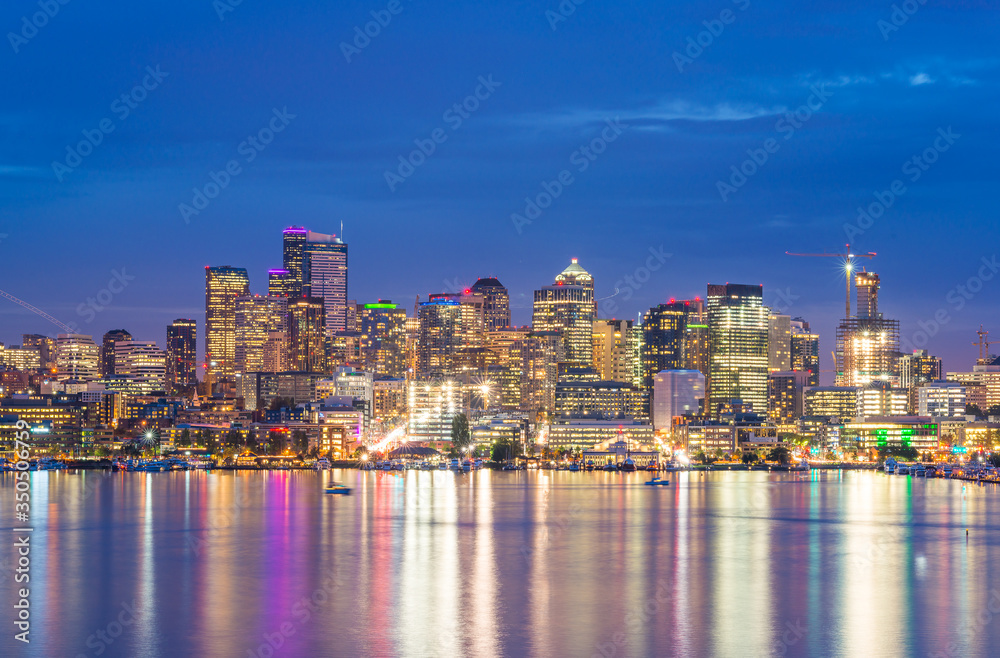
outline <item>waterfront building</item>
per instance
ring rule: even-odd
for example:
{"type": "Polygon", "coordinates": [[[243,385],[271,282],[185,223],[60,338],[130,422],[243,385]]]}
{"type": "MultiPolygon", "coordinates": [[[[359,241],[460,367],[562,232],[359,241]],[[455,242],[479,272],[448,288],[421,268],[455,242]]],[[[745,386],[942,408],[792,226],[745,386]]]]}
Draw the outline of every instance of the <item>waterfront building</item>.
{"type": "Polygon", "coordinates": [[[560,417],[612,419],[617,418],[643,419],[645,414],[646,393],[628,383],[611,381],[601,381],[596,372],[589,368],[583,368],[573,373],[568,373],[559,379],[555,388],[555,414],[560,417]]]}
{"type": "Polygon", "coordinates": [[[814,417],[828,417],[835,418],[843,422],[855,418],[858,406],[858,387],[827,386],[806,388],[804,396],[804,415],[814,417]]]}
{"type": "Polygon", "coordinates": [[[205,377],[210,387],[220,381],[233,379],[235,375],[236,329],[236,298],[249,294],[249,281],[246,269],[227,266],[205,267],[206,281],[206,350],[205,377]]]}
{"type": "Polygon", "coordinates": [[[708,379],[708,405],[705,412],[712,418],[718,418],[720,407],[738,398],[758,413],[765,413],[767,408],[768,342],[768,313],[763,304],[763,288],[758,285],[728,284],[721,285],[712,284],[708,285],[707,308],[710,337],[710,373],[708,379]]]}
{"type": "Polygon", "coordinates": [[[470,288],[471,294],[481,296],[484,300],[485,331],[495,331],[511,327],[511,320],[509,296],[508,290],[494,277],[478,279],[470,288]]]}
{"type": "Polygon", "coordinates": [[[849,421],[843,425],[840,435],[840,447],[856,449],[862,451],[888,446],[897,447],[912,447],[922,453],[935,450],[939,447],[940,435],[940,425],[936,419],[923,416],[890,416],[861,418],[849,421]]]}
{"type": "Polygon", "coordinates": [[[836,385],[841,386],[863,386],[874,381],[887,381],[894,385],[899,384],[899,321],[886,319],[878,309],[879,276],[875,273],[863,271],[855,275],[857,294],[857,316],[843,319],[837,330],[836,347],[836,385]]]}
{"type": "Polygon", "coordinates": [[[899,359],[900,387],[907,390],[909,394],[910,412],[916,412],[918,404],[918,392],[919,388],[930,382],[942,380],[944,376],[942,360],[928,354],[927,350],[920,349],[912,352],[901,354],[899,359]]]}
{"type": "Polygon", "coordinates": [[[383,377],[376,378],[373,382],[374,410],[373,412],[374,418],[384,421],[391,421],[404,416],[407,411],[407,399],[406,380],[402,378],[383,377]]]}
{"type": "Polygon", "coordinates": [[[700,416],[703,412],[705,393],[705,376],[697,370],[689,369],[663,370],[655,375],[652,394],[652,419],[655,430],[668,430],[673,426],[675,418],[700,416]]]}
{"type": "Polygon", "coordinates": [[[556,284],[534,291],[532,327],[535,332],[558,332],[562,339],[564,350],[564,359],[568,362],[587,367],[592,364],[593,352],[592,345],[593,321],[596,316],[592,277],[573,259],[572,264],[556,277],[556,284]]]}
{"type": "Polygon", "coordinates": [[[860,418],[879,416],[906,416],[909,412],[908,394],[905,390],[892,387],[888,382],[875,381],[858,388],[857,395],[857,403],[855,417],[860,418]]]}
{"type": "Polygon", "coordinates": [[[183,392],[192,391],[197,384],[197,340],[196,321],[192,319],[177,319],[166,328],[167,377],[166,384],[169,393],[175,395],[183,392]]]}
{"type": "Polygon", "coordinates": [[[917,389],[918,395],[918,415],[948,418],[955,418],[966,414],[966,388],[959,383],[953,382],[934,381],[924,384],[917,389]]]}
{"type": "Polygon", "coordinates": [[[342,366],[338,368],[334,376],[336,386],[335,395],[351,397],[362,402],[365,416],[365,427],[368,427],[373,416],[374,408],[374,375],[370,372],[361,371],[351,367],[342,366]]]}
{"type": "Polygon", "coordinates": [[[67,380],[90,381],[98,379],[100,375],[100,356],[99,349],[90,335],[76,334],[58,334],[56,341],[55,363],[57,372],[56,380],[62,382],[67,380]]]}
{"type": "Polygon", "coordinates": [[[453,418],[463,410],[464,393],[460,382],[450,379],[428,379],[426,380],[410,380],[407,384],[407,398],[408,418],[407,435],[410,440],[442,443],[451,441],[451,426],[453,418]]]}
{"type": "Polygon", "coordinates": [[[801,318],[796,318],[790,321],[791,338],[790,342],[791,352],[791,371],[805,371],[809,373],[806,385],[814,387],[820,385],[819,373],[820,369],[819,350],[819,335],[811,330],[809,323],[801,318]]]}
{"type": "Polygon", "coordinates": [[[653,426],[634,419],[599,420],[595,419],[564,418],[556,420],[547,427],[547,445],[551,450],[566,449],[590,450],[602,445],[607,446],[625,437],[641,446],[652,446],[655,438],[653,426]]]}
{"type": "Polygon", "coordinates": [[[736,425],[708,421],[679,425],[674,428],[673,436],[674,444],[682,446],[688,455],[692,455],[701,450],[706,454],[729,453],[736,451],[738,434],[736,425]]]}
{"type": "Polygon", "coordinates": [[[326,335],[330,335],[347,330],[348,282],[348,245],[336,236],[308,231],[303,249],[303,261],[304,273],[303,296],[322,299],[324,304],[326,335]]]}
{"type": "MultiPolygon", "coordinates": [[[[265,354],[269,346],[273,352],[274,346],[275,334],[284,334],[286,330],[288,297],[280,296],[247,295],[235,298],[235,330],[236,334],[235,357],[235,369],[237,373],[266,371],[265,364],[265,354]]],[[[274,366],[274,353],[268,358],[274,366]]]]}

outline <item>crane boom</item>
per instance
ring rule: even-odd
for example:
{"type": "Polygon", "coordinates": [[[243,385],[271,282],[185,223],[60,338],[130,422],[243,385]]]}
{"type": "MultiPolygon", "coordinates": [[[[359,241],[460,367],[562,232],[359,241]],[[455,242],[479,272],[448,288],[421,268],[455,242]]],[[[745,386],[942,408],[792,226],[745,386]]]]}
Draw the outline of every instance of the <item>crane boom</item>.
{"type": "Polygon", "coordinates": [[[850,299],[851,293],[851,272],[853,268],[853,259],[858,258],[875,258],[876,252],[869,252],[861,254],[855,254],[851,252],[850,244],[846,244],[846,253],[797,253],[786,251],[786,255],[802,257],[832,257],[845,259],[846,293],[845,319],[850,318],[851,312],[851,303],[850,299]]]}
{"type": "Polygon", "coordinates": [[[71,334],[77,332],[74,328],[60,321],[47,313],[28,303],[4,291],[0,290],[0,296],[1,296],[27,309],[49,321],[66,332],[71,334]]]}

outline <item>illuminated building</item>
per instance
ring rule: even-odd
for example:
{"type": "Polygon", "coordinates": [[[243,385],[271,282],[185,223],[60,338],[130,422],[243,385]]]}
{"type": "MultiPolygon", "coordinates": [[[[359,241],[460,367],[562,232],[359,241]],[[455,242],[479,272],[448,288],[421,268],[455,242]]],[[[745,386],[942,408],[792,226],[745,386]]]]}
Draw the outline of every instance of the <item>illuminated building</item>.
{"type": "Polygon", "coordinates": [[[323,373],[327,371],[325,313],[323,300],[319,298],[304,297],[287,301],[288,363],[289,367],[296,371],[315,373],[323,373]]]}
{"type": "Polygon", "coordinates": [[[724,453],[731,453],[735,451],[737,446],[738,431],[736,426],[727,424],[706,422],[678,425],[674,431],[674,442],[683,446],[690,456],[701,450],[707,454],[714,454],[718,451],[724,453]]]}
{"type": "Polygon", "coordinates": [[[588,290],[590,299],[593,300],[593,317],[597,318],[597,305],[596,298],[594,294],[594,281],[592,275],[580,266],[577,258],[571,258],[571,264],[564,269],[555,279],[555,284],[559,285],[580,286],[588,290]]]}
{"type": "Polygon", "coordinates": [[[819,386],[819,336],[810,330],[809,323],[801,318],[796,318],[790,321],[791,337],[791,370],[809,372],[806,386],[819,386]]]}
{"type": "Polygon", "coordinates": [[[844,421],[854,418],[857,412],[858,400],[858,387],[821,386],[806,388],[804,396],[804,410],[806,416],[811,416],[835,418],[844,421]]]}
{"type": "Polygon", "coordinates": [[[858,389],[857,406],[855,416],[859,418],[874,416],[906,416],[909,412],[909,404],[907,390],[894,388],[887,382],[875,381],[858,389]]]}
{"type": "Polygon", "coordinates": [[[166,341],[167,365],[167,387],[169,393],[176,394],[192,389],[197,383],[197,340],[196,321],[192,319],[177,319],[172,324],[167,326],[166,341]]]}
{"type": "Polygon", "coordinates": [[[567,362],[590,367],[593,358],[592,337],[595,314],[594,285],[592,277],[573,259],[571,265],[556,277],[556,285],[546,286],[534,292],[532,327],[535,332],[559,332],[564,346],[564,357],[567,362]]]}
{"type": "Polygon", "coordinates": [[[327,361],[327,368],[331,370],[343,366],[360,368],[364,366],[364,359],[362,351],[362,333],[354,331],[339,332],[328,338],[327,361]]]}
{"type": "MultiPolygon", "coordinates": [[[[348,245],[334,235],[324,234],[308,231],[303,249],[304,285],[305,296],[323,299],[326,317],[325,326],[328,335],[347,330],[348,245]]],[[[286,264],[285,269],[292,271],[286,264]]]]}
{"type": "Polygon", "coordinates": [[[763,414],[767,408],[768,340],[768,311],[763,305],[763,288],[758,285],[727,284],[722,285],[709,284],[708,288],[707,309],[710,338],[710,358],[706,414],[712,417],[718,417],[720,406],[739,398],[754,411],[763,414]]]}
{"type": "Polygon", "coordinates": [[[960,383],[935,381],[923,385],[918,388],[918,415],[949,418],[964,416],[966,411],[966,389],[960,383]]]}
{"type": "Polygon", "coordinates": [[[406,358],[406,323],[407,317],[405,309],[388,301],[379,301],[378,303],[361,305],[359,311],[360,348],[365,369],[376,374],[395,378],[404,377],[407,369],[406,358]]]}
{"type": "Polygon", "coordinates": [[[631,320],[605,319],[598,319],[593,321],[592,345],[593,349],[593,366],[602,380],[632,383],[636,366],[632,346],[629,340],[629,334],[636,330],[631,320]]]}
{"type": "Polygon", "coordinates": [[[937,421],[929,417],[913,416],[894,416],[890,417],[873,417],[853,420],[846,423],[840,432],[840,447],[866,450],[889,446],[896,447],[911,447],[923,452],[936,450],[939,446],[939,433],[940,427],[937,421]]]}
{"type": "Polygon", "coordinates": [[[22,334],[22,348],[34,348],[38,350],[43,368],[51,369],[55,367],[56,341],[50,337],[36,334],[22,334]]]}
{"type": "MultiPolygon", "coordinates": [[[[64,400],[58,400],[48,396],[41,398],[16,399],[12,398],[0,398],[0,417],[5,420],[24,421],[29,427],[31,434],[32,454],[37,455],[40,448],[69,447],[78,444],[81,438],[82,416],[84,410],[76,403],[64,400]]],[[[97,374],[97,347],[94,343],[94,363],[93,372],[97,374]]],[[[14,449],[11,444],[8,449],[14,449]]]]}
{"type": "Polygon", "coordinates": [[[684,360],[683,369],[692,370],[697,370],[707,377],[710,371],[709,364],[709,342],[710,334],[705,311],[704,300],[697,297],[693,300],[684,301],[686,311],[685,326],[684,360]]]}
{"type": "Polygon", "coordinates": [[[268,296],[275,297],[289,297],[296,298],[301,296],[301,294],[293,294],[296,290],[301,291],[301,284],[288,270],[282,269],[270,269],[268,272],[268,296]]]}
{"type": "Polygon", "coordinates": [[[305,247],[308,231],[301,227],[289,227],[283,231],[283,271],[287,272],[288,276],[283,285],[288,297],[296,298],[309,295],[305,285],[306,281],[305,274],[305,247]]]}
{"type": "Polygon", "coordinates": [[[0,346],[0,365],[20,371],[25,372],[38,369],[42,367],[42,360],[38,349],[34,347],[10,346],[6,347],[0,346]]]}
{"type": "Polygon", "coordinates": [[[768,372],[787,371],[792,370],[791,359],[791,318],[787,315],[770,313],[768,320],[768,372]]]}
{"type": "Polygon", "coordinates": [[[918,389],[927,383],[943,379],[943,368],[941,359],[929,355],[927,350],[914,350],[911,354],[900,354],[899,361],[900,388],[908,390],[909,396],[910,411],[915,413],[918,405],[918,389]]]}
{"type": "Polygon", "coordinates": [[[554,409],[554,397],[558,374],[558,364],[564,360],[564,344],[561,335],[557,332],[533,332],[520,341],[522,375],[521,380],[521,411],[533,413],[552,413],[554,409]]]}
{"type": "Polygon", "coordinates": [[[482,297],[477,295],[443,295],[432,295],[429,301],[420,304],[418,308],[419,328],[417,342],[417,373],[422,376],[453,376],[467,370],[469,351],[483,347],[483,332],[482,297]]]}
{"type": "Polygon", "coordinates": [[[374,377],[372,373],[358,370],[351,367],[339,367],[334,376],[336,386],[335,395],[350,397],[364,403],[365,425],[367,427],[373,415],[374,407],[374,377]]]}
{"type": "Polygon", "coordinates": [[[652,308],[644,314],[641,329],[643,335],[642,358],[643,388],[650,392],[653,387],[654,376],[662,371],[681,369],[684,363],[683,352],[686,336],[685,326],[687,314],[685,302],[672,301],[652,308]]]}
{"type": "Polygon", "coordinates": [[[793,425],[803,415],[804,407],[804,388],[807,384],[809,373],[802,371],[777,371],[769,373],[768,381],[768,405],[767,414],[768,422],[778,426],[787,427],[793,425]]]}
{"type": "Polygon", "coordinates": [[[57,372],[56,381],[76,380],[83,381],[90,381],[98,379],[100,375],[99,364],[99,348],[94,342],[92,336],[79,334],[58,334],[56,341],[56,351],[55,360],[57,372]]]}
{"type": "MultiPolygon", "coordinates": [[[[288,353],[289,354],[288,332],[283,330],[281,331],[268,331],[263,346],[263,358],[261,371],[265,372],[281,372],[289,369],[288,353]]],[[[287,314],[284,322],[287,322],[287,314]]]]}
{"type": "MultiPolygon", "coordinates": [[[[244,373],[239,380],[239,396],[243,398],[245,410],[267,409],[275,398],[290,398],[295,405],[316,400],[318,383],[324,376],[318,373],[289,371],[283,372],[244,373]]],[[[213,423],[218,419],[210,419],[213,423]]]]}
{"type": "Polygon", "coordinates": [[[407,411],[407,399],[406,380],[402,378],[381,377],[374,380],[373,384],[374,406],[374,418],[388,421],[404,416],[407,411]]]}
{"type": "Polygon", "coordinates": [[[115,374],[115,343],[121,341],[131,341],[133,338],[129,332],[123,329],[119,329],[106,332],[103,337],[99,355],[100,359],[100,373],[101,377],[106,377],[115,374]]]}
{"type": "Polygon", "coordinates": [[[453,418],[463,410],[463,390],[460,383],[449,379],[411,380],[407,383],[407,399],[408,417],[407,436],[412,441],[451,442],[451,427],[453,418]]]}
{"type": "Polygon", "coordinates": [[[898,360],[899,344],[899,321],[884,319],[878,309],[878,291],[880,283],[878,274],[862,271],[855,276],[858,306],[857,316],[843,320],[837,330],[836,354],[837,386],[862,386],[874,381],[887,381],[894,384],[899,382],[898,360]]]}
{"type": "Polygon", "coordinates": [[[246,269],[227,266],[205,267],[206,281],[206,353],[206,380],[211,385],[223,380],[231,380],[235,374],[236,328],[236,314],[235,299],[249,294],[249,282],[246,269]]]}
{"type": "Polygon", "coordinates": [[[155,341],[137,341],[130,340],[115,342],[115,360],[114,375],[126,378],[129,384],[125,392],[142,395],[165,391],[166,385],[167,357],[166,352],[158,347],[155,341]]]}
{"type": "Polygon", "coordinates": [[[510,314],[509,291],[495,278],[479,278],[470,288],[471,294],[482,296],[484,300],[485,331],[494,331],[510,327],[510,314]]]}
{"type": "Polygon", "coordinates": [[[576,373],[569,373],[558,380],[555,389],[554,400],[556,417],[608,419],[623,418],[635,419],[644,417],[646,402],[645,392],[624,382],[600,381],[596,372],[589,368],[582,368],[576,373]]]}
{"type": "Polygon", "coordinates": [[[611,444],[626,437],[629,441],[642,446],[653,445],[655,434],[652,426],[633,419],[610,420],[566,418],[557,420],[548,426],[548,436],[547,445],[551,450],[566,449],[589,450],[601,444],[611,444]]]}
{"type": "MultiPolygon", "coordinates": [[[[266,371],[265,364],[265,353],[270,341],[277,339],[275,335],[285,333],[288,309],[288,298],[283,297],[256,295],[246,295],[235,299],[235,369],[237,373],[266,371]]],[[[270,360],[273,366],[274,357],[272,353],[270,360]]]]}
{"type": "Polygon", "coordinates": [[[496,416],[481,419],[471,430],[472,439],[475,444],[484,445],[495,443],[519,443],[524,444],[528,435],[528,420],[520,416],[508,414],[501,414],[496,416]]]}
{"type": "Polygon", "coordinates": [[[685,416],[697,416],[701,414],[705,396],[705,376],[697,370],[685,369],[663,370],[654,376],[652,395],[652,419],[655,430],[670,429],[675,418],[685,416]]]}

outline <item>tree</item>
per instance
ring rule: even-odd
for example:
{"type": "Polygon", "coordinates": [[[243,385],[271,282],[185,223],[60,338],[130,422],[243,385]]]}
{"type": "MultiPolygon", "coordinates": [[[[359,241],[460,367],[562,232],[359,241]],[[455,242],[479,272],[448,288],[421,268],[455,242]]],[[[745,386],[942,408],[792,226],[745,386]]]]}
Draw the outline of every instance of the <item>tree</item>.
{"type": "Polygon", "coordinates": [[[790,452],[785,446],[777,446],[769,451],[768,456],[769,460],[777,462],[782,465],[787,465],[790,461],[790,452]]]}
{"type": "Polygon", "coordinates": [[[743,450],[741,456],[741,460],[743,464],[748,465],[755,463],[758,459],[758,455],[754,451],[750,450],[743,450]]]}
{"type": "Polygon", "coordinates": [[[225,443],[226,447],[232,448],[236,448],[240,446],[243,441],[241,433],[237,429],[232,429],[227,433],[225,443]]]}
{"type": "Polygon", "coordinates": [[[309,448],[309,440],[307,434],[302,430],[295,430],[292,434],[292,446],[300,453],[305,453],[309,448]]]}
{"type": "Polygon", "coordinates": [[[703,464],[708,464],[708,456],[703,449],[699,449],[694,453],[693,457],[696,461],[700,461],[703,464]]]}
{"type": "Polygon", "coordinates": [[[248,432],[245,440],[244,445],[245,449],[255,453],[259,450],[259,446],[256,438],[253,432],[248,432]]]}
{"type": "Polygon", "coordinates": [[[178,446],[183,447],[190,447],[191,443],[191,435],[189,429],[183,429],[178,440],[178,446]]]}
{"type": "Polygon", "coordinates": [[[269,410],[274,411],[284,408],[290,408],[295,406],[294,398],[277,396],[277,397],[273,398],[269,406],[269,410]]]}
{"type": "Polygon", "coordinates": [[[985,416],[979,406],[973,403],[966,404],[965,415],[973,415],[979,418],[985,416]]]}
{"type": "Polygon", "coordinates": [[[461,453],[465,448],[469,447],[472,442],[469,427],[468,417],[464,414],[458,414],[452,419],[451,436],[453,446],[461,453]]]}
{"type": "Polygon", "coordinates": [[[284,448],[284,438],[282,433],[272,430],[268,432],[267,448],[268,454],[280,454],[284,448]]]}
{"type": "Polygon", "coordinates": [[[1000,405],[991,405],[986,412],[986,416],[1000,416],[1000,405]]]}

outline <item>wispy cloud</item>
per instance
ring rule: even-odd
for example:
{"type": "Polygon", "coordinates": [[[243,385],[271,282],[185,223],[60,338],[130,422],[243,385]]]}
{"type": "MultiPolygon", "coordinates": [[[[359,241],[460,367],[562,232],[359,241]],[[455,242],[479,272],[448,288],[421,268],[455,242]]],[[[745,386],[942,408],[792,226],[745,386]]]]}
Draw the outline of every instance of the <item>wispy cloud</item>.
{"type": "Polygon", "coordinates": [[[643,108],[627,108],[589,109],[577,108],[518,114],[506,118],[505,123],[518,126],[546,127],[560,129],[572,129],[600,123],[611,117],[619,117],[623,121],[641,128],[653,129],[677,122],[689,121],[698,122],[734,122],[781,114],[786,111],[785,106],[766,107],[753,104],[732,104],[728,103],[700,104],[682,100],[674,100],[643,108]]]}

